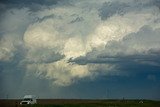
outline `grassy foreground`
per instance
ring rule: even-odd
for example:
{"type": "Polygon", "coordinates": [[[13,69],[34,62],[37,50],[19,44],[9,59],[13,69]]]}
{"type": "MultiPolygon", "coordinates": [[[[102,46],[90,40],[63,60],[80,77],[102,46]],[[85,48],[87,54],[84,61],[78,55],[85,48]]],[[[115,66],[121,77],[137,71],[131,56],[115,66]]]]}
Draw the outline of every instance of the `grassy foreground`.
{"type": "Polygon", "coordinates": [[[80,100],[76,99],[78,100],[70,99],[71,100],[67,99],[42,99],[40,100],[39,98],[38,103],[39,104],[33,105],[19,105],[20,100],[0,100],[0,107],[160,107],[160,101],[142,100],[144,101],[138,100],[80,100]]]}

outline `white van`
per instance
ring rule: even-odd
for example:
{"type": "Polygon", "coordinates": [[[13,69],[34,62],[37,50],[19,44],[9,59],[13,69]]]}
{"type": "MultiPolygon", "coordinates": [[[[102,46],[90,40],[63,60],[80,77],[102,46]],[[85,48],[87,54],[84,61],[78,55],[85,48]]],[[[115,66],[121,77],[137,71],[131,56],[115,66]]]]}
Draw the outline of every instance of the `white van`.
{"type": "Polygon", "coordinates": [[[34,95],[25,95],[23,99],[20,103],[21,105],[26,104],[36,104],[37,103],[36,96],[34,95]]]}

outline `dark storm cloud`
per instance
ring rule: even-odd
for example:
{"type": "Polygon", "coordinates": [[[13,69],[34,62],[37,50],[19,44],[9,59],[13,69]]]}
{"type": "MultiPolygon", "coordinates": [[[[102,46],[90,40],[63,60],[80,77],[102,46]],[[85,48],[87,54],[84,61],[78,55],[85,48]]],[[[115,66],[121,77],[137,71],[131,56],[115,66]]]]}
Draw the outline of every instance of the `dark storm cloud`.
{"type": "Polygon", "coordinates": [[[154,30],[151,28],[147,26],[145,26],[141,28],[139,32],[130,34],[122,39],[121,41],[112,41],[107,44],[105,50],[101,51],[93,50],[93,51],[88,53],[86,56],[82,56],[75,59],[70,59],[69,62],[73,62],[81,65],[92,64],[105,64],[116,65],[115,71],[116,70],[125,71],[130,72],[135,70],[138,72],[142,70],[145,71],[159,71],[160,67],[160,49],[159,47],[160,43],[160,39],[159,35],[160,33],[160,29],[156,29],[154,30]],[[137,49],[128,53],[127,53],[130,49],[133,50],[134,50],[134,48],[132,49],[136,44],[137,49]],[[141,48],[143,49],[146,51],[143,51],[141,50],[141,48]],[[140,48],[140,50],[138,50],[139,48],[140,48]],[[141,52],[139,52],[137,51],[141,51],[141,52]]]}
{"type": "Polygon", "coordinates": [[[22,47],[18,47],[19,51],[17,51],[12,59],[13,60],[7,61],[0,61],[0,71],[1,69],[0,75],[1,81],[0,88],[1,86],[0,91],[1,93],[2,91],[1,96],[2,97],[3,97],[7,95],[11,95],[14,92],[20,88],[20,84],[21,84],[23,79],[25,75],[25,66],[23,65],[19,65],[19,63],[23,58],[25,54],[25,52],[22,47]]]}
{"type": "Polygon", "coordinates": [[[160,0],[153,0],[153,4],[159,8],[160,10],[160,0]]]}
{"type": "Polygon", "coordinates": [[[82,17],[77,17],[70,22],[71,23],[80,22],[84,20],[84,18],[82,17]]]}
{"type": "Polygon", "coordinates": [[[116,2],[105,2],[101,8],[99,10],[100,13],[99,14],[102,20],[104,20],[110,17],[115,14],[121,14],[121,15],[125,13],[124,9],[128,7],[129,5],[124,3],[116,2]]]}
{"type": "Polygon", "coordinates": [[[47,8],[48,10],[49,6],[56,5],[54,6],[61,5],[66,5],[70,4],[69,0],[1,0],[0,3],[0,10],[1,8],[0,12],[2,12],[10,8],[22,8],[26,7],[30,9],[32,11],[39,11],[47,8]]]}
{"type": "Polygon", "coordinates": [[[116,56],[99,55],[95,58],[91,59],[87,57],[81,57],[74,59],[70,59],[69,62],[75,62],[75,63],[83,65],[91,63],[94,64],[120,64],[125,63],[123,64],[127,63],[125,64],[129,63],[133,63],[133,65],[136,63],[140,64],[144,64],[156,66],[160,66],[160,56],[159,54],[160,50],[156,52],[152,52],[154,53],[150,52],[150,54],[145,55],[141,54],[137,55],[133,55],[123,56],[124,55],[120,56],[122,55],[116,56]]]}
{"type": "Polygon", "coordinates": [[[102,7],[99,10],[99,15],[103,21],[104,20],[105,20],[110,17],[117,14],[119,15],[123,15],[129,12],[134,11],[140,11],[145,8],[148,8],[152,6],[156,6],[156,7],[160,8],[160,1],[158,0],[153,0],[145,2],[143,1],[133,0],[135,1],[127,2],[128,3],[121,1],[107,2],[103,3],[102,7]]]}
{"type": "Polygon", "coordinates": [[[0,3],[9,4],[15,5],[13,4],[18,5],[28,5],[36,3],[35,4],[45,5],[49,5],[58,4],[56,3],[60,2],[64,0],[1,0],[0,3]]]}
{"type": "MultiPolygon", "coordinates": [[[[54,93],[55,96],[57,94],[53,92],[52,91],[52,89],[49,84],[50,84],[50,81],[44,78],[36,77],[34,73],[31,73],[29,74],[26,69],[26,63],[30,63],[28,62],[22,62],[26,54],[26,52],[27,50],[23,47],[20,46],[15,48],[17,48],[17,51],[14,52],[14,57],[9,61],[0,61],[0,98],[8,98],[6,97],[13,98],[21,98],[26,94],[33,94],[37,96],[38,97],[45,98],[50,96],[51,97],[52,97],[52,93],[54,93]],[[45,93],[47,92],[48,94],[45,93]]],[[[52,61],[54,60],[52,59],[51,59],[52,61]]]]}
{"type": "Polygon", "coordinates": [[[51,15],[45,16],[41,18],[37,18],[36,21],[37,23],[37,21],[40,22],[45,21],[45,20],[54,18],[56,16],[53,14],[51,15]]]}

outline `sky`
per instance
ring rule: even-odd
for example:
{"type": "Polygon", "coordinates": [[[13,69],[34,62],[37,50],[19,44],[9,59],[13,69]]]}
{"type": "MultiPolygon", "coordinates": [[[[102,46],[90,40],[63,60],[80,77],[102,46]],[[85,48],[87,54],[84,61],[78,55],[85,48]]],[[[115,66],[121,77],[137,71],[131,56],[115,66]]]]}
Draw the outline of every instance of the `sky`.
{"type": "Polygon", "coordinates": [[[21,98],[27,94],[32,94],[40,98],[86,99],[143,99],[160,100],[160,0],[1,0],[0,3],[0,98],[21,98]]]}

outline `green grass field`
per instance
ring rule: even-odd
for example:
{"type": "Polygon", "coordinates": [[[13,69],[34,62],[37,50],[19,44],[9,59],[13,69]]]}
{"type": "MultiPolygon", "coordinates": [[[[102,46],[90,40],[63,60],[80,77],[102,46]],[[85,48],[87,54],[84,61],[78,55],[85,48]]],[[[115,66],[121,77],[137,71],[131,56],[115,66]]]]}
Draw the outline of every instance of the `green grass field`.
{"type": "Polygon", "coordinates": [[[38,104],[34,105],[19,105],[20,100],[0,100],[0,107],[160,107],[160,101],[143,100],[143,102],[140,100],[77,100],[71,99],[73,100],[57,99],[59,100],[53,99],[42,99],[44,100],[40,99],[42,100],[38,100],[38,104]]]}

